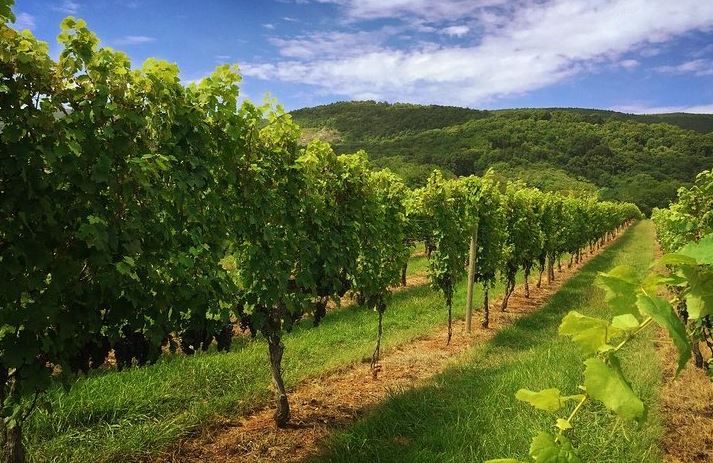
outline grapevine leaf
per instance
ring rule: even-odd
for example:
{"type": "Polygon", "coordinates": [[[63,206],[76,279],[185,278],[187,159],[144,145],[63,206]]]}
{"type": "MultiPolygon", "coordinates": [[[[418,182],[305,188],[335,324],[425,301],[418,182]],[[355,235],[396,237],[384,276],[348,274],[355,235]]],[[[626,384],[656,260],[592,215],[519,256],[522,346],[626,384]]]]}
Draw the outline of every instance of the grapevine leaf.
{"type": "Polygon", "coordinates": [[[558,418],[556,422],[556,427],[563,431],[573,428],[569,420],[558,418]]]}
{"type": "Polygon", "coordinates": [[[638,319],[631,314],[624,314],[613,317],[611,326],[623,332],[630,331],[634,330],[640,326],[638,319]]]}
{"type": "Polygon", "coordinates": [[[559,389],[552,388],[550,389],[546,389],[536,392],[526,389],[522,389],[518,390],[515,396],[518,400],[526,402],[538,409],[548,411],[558,411],[562,406],[562,398],[559,389]]]}
{"type": "Polygon", "coordinates": [[[13,23],[16,19],[12,11],[12,7],[14,3],[14,0],[5,0],[0,2],[0,17],[9,21],[13,23]]]}
{"type": "Polygon", "coordinates": [[[682,265],[694,265],[697,263],[696,259],[687,255],[682,254],[678,253],[672,253],[662,256],[654,265],[658,264],[675,266],[682,265]]]}
{"type": "Polygon", "coordinates": [[[686,280],[674,273],[664,275],[655,271],[648,274],[642,281],[639,290],[643,289],[650,292],[655,293],[659,287],[666,285],[675,286],[685,283],[686,280]]]}
{"type": "Polygon", "coordinates": [[[691,357],[691,349],[685,327],[674,311],[670,303],[666,300],[657,296],[650,296],[644,293],[639,295],[637,301],[637,305],[642,313],[652,318],[658,324],[666,329],[679,353],[678,360],[677,375],[691,357]]]}
{"type": "Polygon", "coordinates": [[[554,437],[550,434],[543,431],[533,438],[530,448],[530,455],[536,463],[581,463],[581,459],[577,455],[568,439],[563,436],[558,437],[560,443],[558,444],[554,437]]]}
{"type": "Polygon", "coordinates": [[[586,369],[584,374],[585,378],[584,384],[589,395],[593,398],[602,402],[608,409],[613,411],[619,416],[626,419],[638,419],[644,416],[644,404],[635,394],[621,372],[617,359],[613,355],[610,359],[611,367],[603,361],[595,357],[585,360],[586,369]]]}
{"type": "Polygon", "coordinates": [[[685,296],[686,300],[689,317],[695,319],[699,319],[705,316],[713,314],[713,272],[697,266],[691,266],[687,267],[683,267],[682,271],[686,278],[689,286],[685,296]]]}
{"type": "Polygon", "coordinates": [[[585,316],[576,311],[571,311],[564,318],[559,328],[559,335],[570,336],[577,346],[580,352],[584,355],[589,355],[597,352],[607,346],[608,338],[616,335],[618,330],[612,329],[607,321],[599,318],[585,316]]]}
{"type": "Polygon", "coordinates": [[[709,234],[697,242],[690,243],[679,250],[677,253],[678,254],[692,258],[700,265],[713,265],[713,234],[709,234]]]}
{"type": "Polygon", "coordinates": [[[500,459],[493,459],[485,461],[485,463],[521,463],[519,460],[511,458],[502,458],[500,459]]]}
{"type": "Polygon", "coordinates": [[[2,324],[4,325],[0,325],[0,340],[2,340],[6,335],[10,335],[15,333],[17,329],[13,326],[6,324],[2,324]]]}
{"type": "Polygon", "coordinates": [[[616,267],[607,273],[599,273],[596,280],[596,284],[605,290],[605,299],[607,303],[613,311],[614,315],[619,315],[629,313],[636,316],[636,291],[640,284],[640,280],[635,270],[629,266],[624,265],[616,267]]]}

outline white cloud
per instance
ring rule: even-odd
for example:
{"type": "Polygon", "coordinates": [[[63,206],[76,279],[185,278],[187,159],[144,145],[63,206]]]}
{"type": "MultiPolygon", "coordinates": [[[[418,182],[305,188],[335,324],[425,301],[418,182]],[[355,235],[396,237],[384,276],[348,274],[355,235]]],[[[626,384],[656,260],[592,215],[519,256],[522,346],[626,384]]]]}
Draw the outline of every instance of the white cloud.
{"type": "Polygon", "coordinates": [[[657,47],[652,46],[648,47],[644,47],[644,48],[640,50],[639,54],[643,57],[652,57],[661,54],[662,50],[657,47]]]}
{"type": "MultiPolygon", "coordinates": [[[[362,41],[357,53],[342,55],[318,52],[325,47],[301,43],[301,48],[288,48],[299,43],[287,38],[275,43],[286,60],[273,62],[250,63],[242,67],[247,76],[310,84],[322,88],[325,93],[356,98],[368,94],[384,99],[417,102],[480,104],[501,96],[522,94],[562,80],[594,66],[617,62],[622,55],[659,45],[685,32],[713,26],[713,2],[694,0],[557,0],[542,1],[526,0],[517,8],[496,8],[488,10],[492,27],[485,27],[479,43],[472,45],[445,46],[416,44],[406,49],[398,49],[380,42],[362,41]]],[[[347,0],[335,0],[353,16],[368,18],[388,14],[417,14],[424,1],[388,0],[358,2],[347,0]]],[[[430,18],[449,18],[462,9],[496,3],[495,1],[465,2],[449,0],[431,4],[430,18]]],[[[340,45],[348,50],[354,33],[340,45]]],[[[330,47],[335,50],[339,44],[331,43],[330,47]]]]}
{"type": "Polygon", "coordinates": [[[221,62],[225,62],[231,59],[231,56],[229,55],[217,55],[214,57],[216,61],[221,62]]]}
{"type": "Polygon", "coordinates": [[[402,17],[411,17],[425,19],[432,21],[443,20],[455,20],[474,15],[483,8],[505,4],[509,0],[440,0],[436,1],[428,0],[317,0],[318,2],[338,5],[344,10],[348,18],[355,20],[402,17]]]}
{"type": "Polygon", "coordinates": [[[71,0],[63,0],[62,2],[54,6],[53,9],[60,12],[65,14],[72,15],[76,14],[80,6],[78,2],[71,0]]]}
{"type": "Polygon", "coordinates": [[[363,31],[351,33],[345,32],[318,32],[306,35],[302,35],[287,39],[274,37],[268,41],[277,47],[280,55],[292,59],[335,58],[347,56],[361,55],[367,53],[379,51],[382,43],[388,36],[383,30],[378,32],[363,31]]]}
{"type": "Polygon", "coordinates": [[[113,39],[113,43],[117,45],[140,45],[153,42],[157,39],[153,38],[155,37],[143,36],[128,35],[114,40],[113,39]]]}
{"type": "Polygon", "coordinates": [[[623,68],[629,70],[633,69],[639,66],[640,62],[634,59],[626,59],[619,62],[618,65],[623,68]]]}
{"type": "Polygon", "coordinates": [[[667,74],[693,74],[697,76],[702,76],[713,75],[713,60],[705,59],[697,59],[674,65],[657,66],[655,69],[659,72],[667,74]]]}
{"type": "Polygon", "coordinates": [[[274,25],[270,23],[265,23],[267,24],[262,24],[262,27],[269,30],[274,30],[275,28],[275,26],[274,25]]]}
{"type": "Polygon", "coordinates": [[[35,28],[35,17],[29,14],[24,12],[19,12],[21,13],[16,14],[16,20],[14,24],[14,28],[18,30],[30,29],[31,30],[35,28]]]}
{"type": "Polygon", "coordinates": [[[455,25],[444,28],[441,32],[446,35],[456,37],[462,37],[470,31],[470,27],[463,25],[455,25]]]}
{"type": "Polygon", "coordinates": [[[681,112],[701,114],[713,114],[713,103],[709,104],[682,106],[657,106],[635,105],[624,105],[610,108],[615,111],[636,114],[655,114],[681,112]]]}

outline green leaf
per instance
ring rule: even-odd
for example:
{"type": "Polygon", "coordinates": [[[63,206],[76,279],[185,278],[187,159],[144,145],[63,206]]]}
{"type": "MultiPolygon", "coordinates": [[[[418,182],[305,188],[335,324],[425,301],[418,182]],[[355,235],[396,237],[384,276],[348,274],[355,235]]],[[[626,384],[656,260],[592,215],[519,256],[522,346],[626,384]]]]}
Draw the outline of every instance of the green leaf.
{"type": "Polygon", "coordinates": [[[703,265],[713,265],[713,234],[709,234],[697,242],[690,243],[679,250],[677,254],[695,259],[698,264],[703,265]]]}
{"type": "Polygon", "coordinates": [[[486,460],[485,463],[521,463],[519,460],[511,458],[502,458],[500,459],[496,459],[486,460]]]}
{"type": "Polygon", "coordinates": [[[563,431],[565,431],[572,428],[572,427],[571,423],[567,420],[566,419],[558,418],[556,421],[556,427],[563,431]]]}
{"type": "Polygon", "coordinates": [[[10,22],[14,22],[16,18],[15,17],[12,11],[12,7],[14,3],[14,0],[2,0],[0,3],[0,18],[4,18],[10,21],[10,22]]]}
{"type": "Polygon", "coordinates": [[[636,271],[630,266],[623,265],[616,267],[607,273],[599,273],[595,281],[597,285],[605,290],[605,299],[615,315],[621,315],[627,313],[634,315],[638,314],[635,307],[636,299],[636,291],[640,284],[640,279],[636,271]]]}
{"type": "Polygon", "coordinates": [[[704,267],[694,266],[691,266],[680,269],[685,276],[688,283],[688,288],[685,295],[689,317],[695,319],[699,319],[708,315],[713,315],[713,272],[704,267]]]}
{"type": "Polygon", "coordinates": [[[570,336],[577,346],[579,351],[584,355],[589,355],[597,352],[607,346],[608,339],[618,334],[618,330],[612,329],[607,321],[602,319],[583,315],[576,311],[571,311],[564,318],[559,328],[559,335],[570,336]]]}
{"type": "Polygon", "coordinates": [[[559,444],[552,435],[543,431],[533,438],[530,448],[530,455],[536,463],[581,463],[581,459],[577,455],[568,439],[563,436],[558,436],[559,444]]]}
{"type": "Polygon", "coordinates": [[[517,400],[526,402],[538,409],[548,411],[557,411],[562,407],[563,403],[561,399],[560,389],[552,388],[536,392],[526,389],[522,389],[518,390],[515,396],[517,400]]]}
{"type": "Polygon", "coordinates": [[[638,328],[640,324],[637,318],[631,314],[624,314],[613,317],[612,321],[611,326],[623,332],[632,331],[638,328]]]}
{"type": "Polygon", "coordinates": [[[651,317],[658,324],[666,329],[679,353],[677,370],[676,375],[683,368],[691,356],[691,349],[685,327],[674,311],[674,309],[668,301],[658,296],[650,296],[644,293],[639,295],[637,299],[637,305],[642,314],[651,317]]]}
{"type": "Polygon", "coordinates": [[[4,325],[0,325],[0,340],[2,340],[5,336],[9,334],[13,334],[16,332],[16,328],[13,326],[6,324],[2,324],[4,325]]]}
{"type": "Polygon", "coordinates": [[[611,367],[597,357],[585,360],[586,369],[584,374],[585,378],[584,384],[588,394],[593,398],[600,401],[610,410],[625,419],[638,419],[644,416],[644,404],[635,394],[621,372],[617,359],[610,356],[611,367]]]}
{"type": "Polygon", "coordinates": [[[653,264],[670,265],[674,266],[683,265],[696,265],[697,263],[696,259],[692,257],[683,254],[677,253],[671,253],[663,256],[657,261],[653,264]]]}

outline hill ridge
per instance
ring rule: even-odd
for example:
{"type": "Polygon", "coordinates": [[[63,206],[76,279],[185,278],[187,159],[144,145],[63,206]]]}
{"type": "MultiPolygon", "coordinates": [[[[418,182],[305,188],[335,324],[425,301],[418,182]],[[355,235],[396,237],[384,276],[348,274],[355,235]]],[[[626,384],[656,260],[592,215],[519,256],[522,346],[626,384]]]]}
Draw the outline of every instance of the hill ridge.
{"type": "Polygon", "coordinates": [[[365,149],[376,167],[387,167],[403,177],[411,187],[422,185],[435,167],[455,176],[479,174],[492,167],[504,178],[518,178],[543,189],[588,194],[596,192],[601,198],[635,202],[647,214],[654,207],[666,206],[675,196],[678,187],[690,184],[697,173],[713,166],[713,115],[681,113],[657,115],[635,115],[608,110],[580,108],[540,108],[481,110],[452,106],[355,101],[333,103],[291,111],[292,117],[305,131],[305,142],[312,138],[320,138],[330,142],[338,154],[365,149]]]}

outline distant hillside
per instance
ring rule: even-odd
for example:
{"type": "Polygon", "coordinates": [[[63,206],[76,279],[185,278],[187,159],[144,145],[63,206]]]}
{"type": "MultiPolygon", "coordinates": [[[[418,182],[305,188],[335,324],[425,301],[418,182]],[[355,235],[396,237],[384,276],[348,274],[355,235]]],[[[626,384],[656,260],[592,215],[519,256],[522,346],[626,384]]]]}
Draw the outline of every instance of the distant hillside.
{"type": "Polygon", "coordinates": [[[376,166],[388,167],[403,176],[412,187],[422,183],[433,168],[437,167],[456,175],[480,174],[492,166],[502,176],[521,179],[544,189],[591,192],[598,189],[601,198],[635,201],[646,213],[656,206],[664,206],[673,198],[678,187],[690,183],[698,171],[713,167],[713,115],[680,114],[632,115],[608,111],[573,108],[517,109],[482,111],[453,107],[379,103],[367,101],[338,103],[293,111],[294,120],[305,129],[304,138],[327,139],[339,153],[365,149],[376,166]]]}

